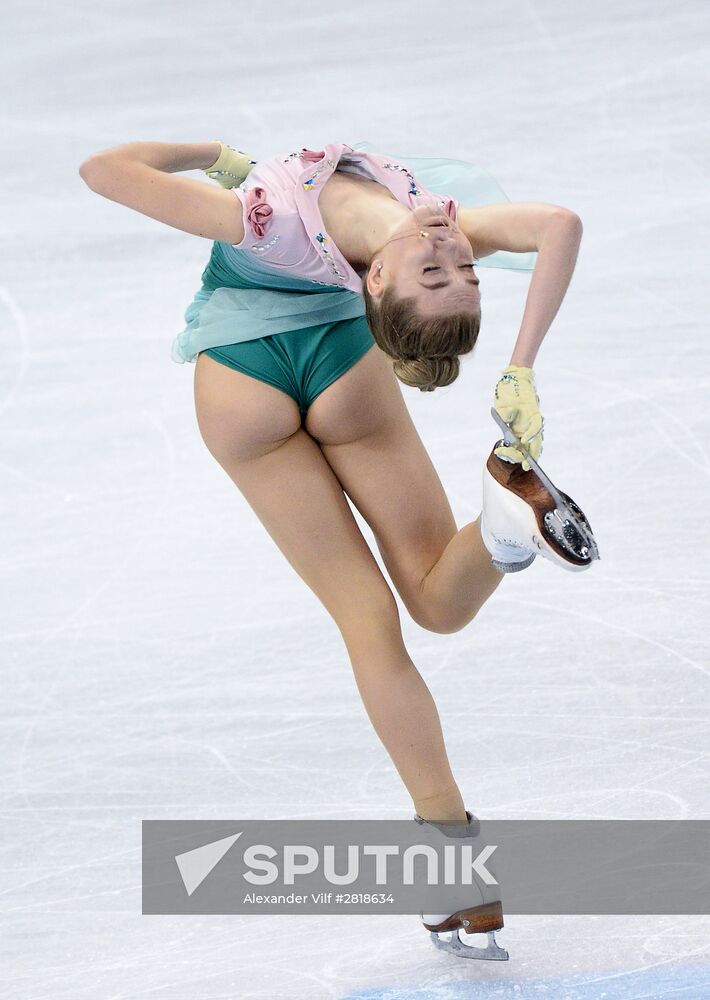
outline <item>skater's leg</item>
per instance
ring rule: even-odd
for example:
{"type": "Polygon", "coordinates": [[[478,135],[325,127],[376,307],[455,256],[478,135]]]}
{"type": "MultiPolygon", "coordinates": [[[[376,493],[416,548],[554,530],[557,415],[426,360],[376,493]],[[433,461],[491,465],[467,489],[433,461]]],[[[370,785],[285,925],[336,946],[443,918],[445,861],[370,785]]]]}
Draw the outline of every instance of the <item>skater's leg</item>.
{"type": "Polygon", "coordinates": [[[372,348],[358,364],[316,398],[308,412],[305,428],[321,443],[322,450],[348,496],[371,527],[391,578],[413,619],[429,630],[445,633],[457,631],[469,623],[502,580],[482,542],[478,518],[458,530],[441,482],[408,412],[390,361],[378,348],[372,348]]]}
{"type": "Polygon", "coordinates": [[[300,412],[294,400],[281,391],[200,354],[196,368],[195,390],[199,427],[207,447],[239,489],[298,574],[322,602],[335,621],[345,641],[360,694],[373,725],[409,791],[416,811],[426,819],[461,820],[466,813],[449,765],[437,711],[430,692],[404,647],[396,601],[354,518],[339,482],[317,444],[301,426],[300,412]]]}

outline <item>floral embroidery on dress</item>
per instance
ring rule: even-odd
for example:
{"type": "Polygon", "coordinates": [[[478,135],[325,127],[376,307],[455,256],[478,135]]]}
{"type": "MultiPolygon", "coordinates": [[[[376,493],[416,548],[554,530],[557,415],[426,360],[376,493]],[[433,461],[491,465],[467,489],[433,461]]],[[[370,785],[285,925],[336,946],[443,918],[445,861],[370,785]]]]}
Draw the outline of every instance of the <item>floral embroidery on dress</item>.
{"type": "Polygon", "coordinates": [[[420,195],[421,193],[420,189],[418,189],[414,176],[405,166],[391,163],[385,163],[384,166],[387,169],[403,172],[409,180],[410,186],[409,195],[420,195]]]}

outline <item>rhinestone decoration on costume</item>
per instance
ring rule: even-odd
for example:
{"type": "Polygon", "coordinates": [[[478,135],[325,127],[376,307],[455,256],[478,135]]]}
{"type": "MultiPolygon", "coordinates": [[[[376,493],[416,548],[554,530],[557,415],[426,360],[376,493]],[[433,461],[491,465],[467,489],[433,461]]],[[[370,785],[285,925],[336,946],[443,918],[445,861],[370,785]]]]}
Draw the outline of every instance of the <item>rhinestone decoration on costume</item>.
{"type": "Polygon", "coordinates": [[[316,170],[303,184],[304,190],[308,191],[312,191],[315,183],[318,177],[326,168],[330,167],[335,168],[335,163],[330,159],[324,159],[316,170]]]}
{"type": "MultiPolygon", "coordinates": [[[[228,170],[216,170],[210,172],[210,176],[214,178],[221,176],[227,176],[235,179],[240,180],[241,175],[236,174],[228,170]]],[[[256,165],[257,161],[248,161],[251,166],[256,165]]]]}
{"type": "Polygon", "coordinates": [[[520,386],[517,377],[511,373],[507,373],[500,378],[498,383],[495,388],[494,394],[496,399],[499,399],[498,385],[502,383],[512,383],[517,396],[520,394],[520,386]]]}
{"type": "Polygon", "coordinates": [[[412,173],[405,166],[391,163],[385,163],[384,166],[387,169],[403,172],[409,180],[410,186],[409,195],[420,195],[421,191],[417,187],[415,179],[412,173]]]}
{"type": "Polygon", "coordinates": [[[276,234],[272,240],[265,244],[260,246],[254,245],[251,248],[251,250],[258,253],[263,252],[267,250],[275,244],[281,238],[281,234],[276,234]]]}
{"type": "MultiPolygon", "coordinates": [[[[219,176],[226,176],[231,177],[237,180],[243,180],[242,176],[234,173],[228,170],[215,170],[208,173],[213,179],[219,176]]],[[[249,158],[248,154],[241,150],[238,150],[230,145],[225,144],[227,148],[238,154],[247,158],[247,161],[250,166],[256,165],[258,161],[249,158]]]]}
{"type": "Polygon", "coordinates": [[[347,276],[341,272],[333,259],[327,246],[328,240],[329,238],[321,232],[316,235],[316,239],[323,254],[326,262],[332,273],[341,280],[347,280],[347,276]]]}

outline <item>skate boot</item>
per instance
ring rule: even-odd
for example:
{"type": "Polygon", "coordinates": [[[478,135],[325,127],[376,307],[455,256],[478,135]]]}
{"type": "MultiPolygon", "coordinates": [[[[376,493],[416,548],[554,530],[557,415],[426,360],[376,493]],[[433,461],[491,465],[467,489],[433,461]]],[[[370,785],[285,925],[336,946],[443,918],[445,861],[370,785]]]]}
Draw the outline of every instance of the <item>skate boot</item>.
{"type": "Polygon", "coordinates": [[[520,441],[493,408],[491,413],[504,431],[504,439],[494,445],[483,472],[483,509],[480,523],[482,539],[493,559],[493,565],[501,574],[523,570],[533,562],[537,554],[570,571],[585,571],[599,556],[599,550],[587,518],[574,501],[554,485],[520,441]],[[495,455],[495,449],[504,443],[515,445],[525,456],[530,465],[530,471],[524,471],[521,464],[508,463],[495,455]]]}
{"type": "MultiPolygon", "coordinates": [[[[473,884],[465,890],[470,893],[471,903],[450,913],[420,913],[420,918],[434,945],[439,949],[459,957],[483,960],[506,961],[509,957],[508,952],[496,943],[495,932],[504,926],[500,889],[497,884],[488,886],[475,872],[473,884]],[[460,935],[461,928],[467,935],[486,932],[487,944],[483,947],[465,943],[460,935]],[[448,932],[449,937],[441,937],[448,932]]],[[[440,833],[442,845],[465,843],[471,845],[474,859],[486,846],[480,835],[480,823],[471,813],[467,811],[468,823],[436,823],[415,815],[415,821],[440,833]]],[[[459,895],[462,887],[458,887],[459,895]]]]}

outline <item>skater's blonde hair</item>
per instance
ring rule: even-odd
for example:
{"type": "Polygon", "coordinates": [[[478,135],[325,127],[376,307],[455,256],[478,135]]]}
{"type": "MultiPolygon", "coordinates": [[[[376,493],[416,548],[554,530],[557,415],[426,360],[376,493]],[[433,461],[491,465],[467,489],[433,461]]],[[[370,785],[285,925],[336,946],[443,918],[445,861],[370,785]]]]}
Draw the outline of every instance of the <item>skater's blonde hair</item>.
{"type": "Polygon", "coordinates": [[[397,298],[392,288],[386,288],[378,300],[373,297],[364,282],[363,292],[367,321],[376,343],[394,362],[393,368],[397,378],[405,384],[426,391],[449,385],[458,377],[460,368],[459,357],[470,352],[476,344],[480,328],[480,311],[464,311],[432,317],[423,317],[417,311],[414,298],[397,298]]]}

